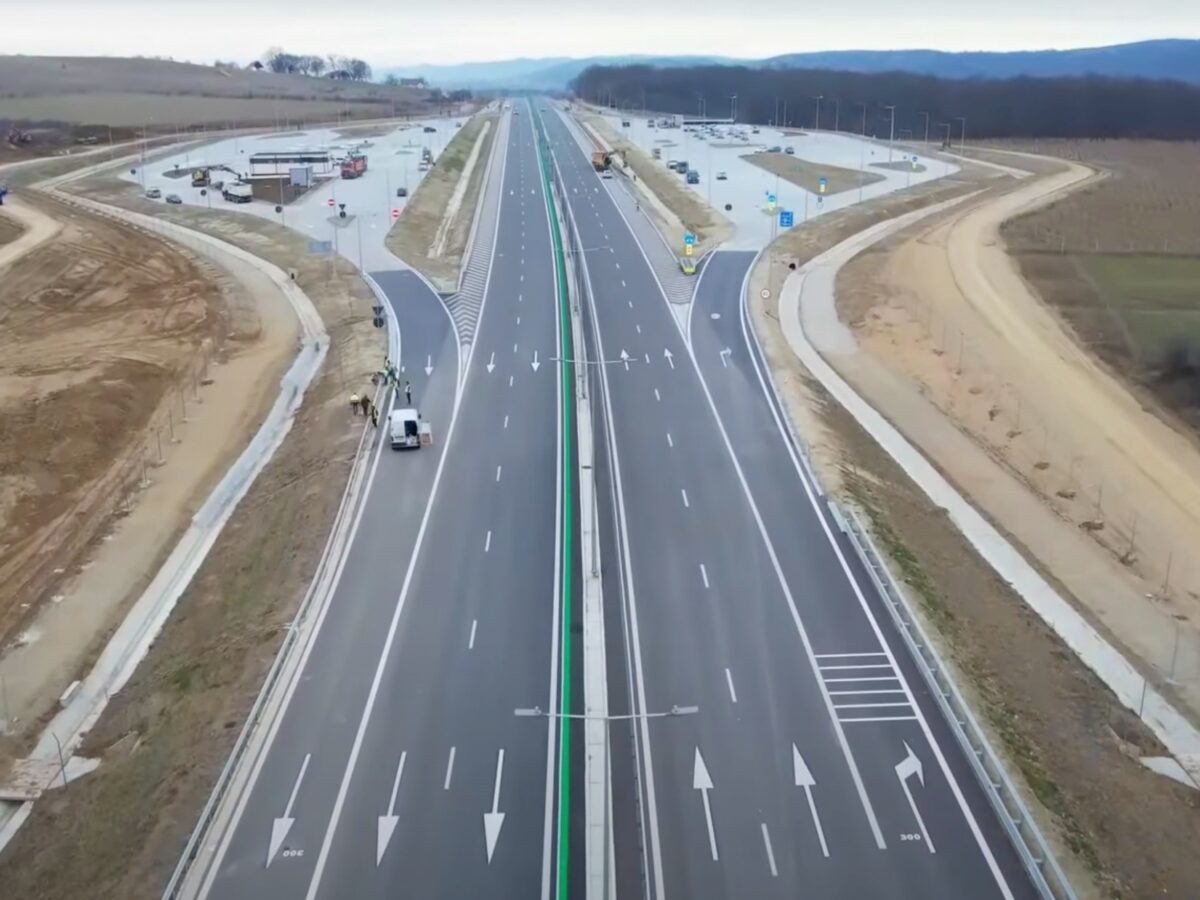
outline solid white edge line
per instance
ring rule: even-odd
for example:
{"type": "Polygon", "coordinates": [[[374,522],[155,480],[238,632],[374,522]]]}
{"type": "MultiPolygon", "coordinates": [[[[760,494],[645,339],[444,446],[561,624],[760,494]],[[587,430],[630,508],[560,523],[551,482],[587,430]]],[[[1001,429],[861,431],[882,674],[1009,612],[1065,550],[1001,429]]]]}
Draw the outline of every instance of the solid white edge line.
{"type": "Polygon", "coordinates": [[[766,852],[770,870],[772,877],[778,877],[778,871],[768,829],[766,823],[761,823],[761,830],[766,852]]]}
{"type": "MultiPolygon", "coordinates": [[[[556,467],[555,548],[551,645],[552,649],[549,710],[556,710],[559,696],[560,666],[560,609],[564,599],[561,593],[563,474],[563,398],[562,366],[556,366],[556,410],[557,422],[556,467]]],[[[561,750],[561,744],[557,740],[558,731],[562,726],[555,716],[548,717],[546,777],[543,842],[542,900],[549,900],[554,872],[552,857],[555,829],[554,814],[561,792],[561,783],[555,791],[555,772],[561,769],[556,746],[561,750]]],[[[555,294],[554,317],[557,348],[563,345],[562,324],[557,295],[557,262],[554,255],[554,237],[549,208],[553,197],[543,194],[542,212],[545,218],[549,243],[551,276],[555,294]]],[[[534,141],[533,152],[537,155],[539,174],[543,163],[535,145],[537,137],[532,120],[535,114],[533,101],[527,101],[529,125],[534,141]]],[[[540,180],[539,190],[545,191],[546,177],[540,180]]]]}
{"type": "MultiPolygon", "coordinates": [[[[636,691],[635,697],[638,709],[645,711],[647,707],[639,628],[628,538],[628,529],[622,484],[619,453],[616,444],[606,366],[599,366],[603,398],[606,439],[612,463],[611,490],[615,497],[621,544],[618,562],[622,575],[623,610],[627,630],[626,643],[633,649],[631,678],[636,691]]],[[[641,811],[643,832],[648,830],[650,835],[649,847],[643,842],[643,861],[645,868],[651,870],[655,897],[663,900],[665,894],[655,786],[647,717],[640,715],[636,730],[640,738],[635,744],[635,753],[644,754],[644,759],[638,758],[644,777],[643,785],[646,795],[646,809],[641,811]]],[[[599,359],[606,358],[594,303],[588,305],[599,359]]],[[[590,283],[586,254],[580,254],[585,279],[590,283]]],[[[568,203],[568,213],[575,222],[575,217],[568,203]]]]}

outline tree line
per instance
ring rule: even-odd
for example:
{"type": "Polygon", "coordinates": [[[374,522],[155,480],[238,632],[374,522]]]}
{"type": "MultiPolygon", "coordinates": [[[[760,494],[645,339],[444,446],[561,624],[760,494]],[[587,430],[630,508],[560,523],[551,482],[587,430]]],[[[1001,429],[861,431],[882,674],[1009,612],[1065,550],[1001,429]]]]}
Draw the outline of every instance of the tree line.
{"type": "Polygon", "coordinates": [[[359,81],[369,81],[372,76],[371,67],[361,59],[333,54],[323,56],[291,53],[277,47],[267,50],[260,63],[270,71],[282,74],[297,74],[315,77],[325,76],[336,79],[359,81]]]}
{"type": "Polygon", "coordinates": [[[659,67],[654,66],[590,66],[571,83],[575,95],[588,102],[625,109],[728,117],[735,106],[737,121],[860,132],[888,138],[894,125],[896,138],[944,140],[949,133],[956,144],[965,128],[967,137],[1126,138],[1189,140],[1200,138],[1200,87],[1179,82],[1099,77],[1021,77],[1009,79],[949,79],[904,72],[868,73],[818,69],[761,69],[738,66],[659,67]]]}

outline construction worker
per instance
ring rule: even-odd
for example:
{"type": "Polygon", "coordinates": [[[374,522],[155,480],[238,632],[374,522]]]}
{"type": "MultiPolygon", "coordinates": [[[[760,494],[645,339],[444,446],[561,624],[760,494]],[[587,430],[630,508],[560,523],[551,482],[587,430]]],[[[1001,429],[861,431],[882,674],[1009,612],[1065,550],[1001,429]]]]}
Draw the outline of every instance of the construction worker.
{"type": "Polygon", "coordinates": [[[360,400],[363,416],[369,416],[372,404],[370,398],[365,393],[360,400]]]}
{"type": "Polygon", "coordinates": [[[376,428],[378,427],[378,409],[372,404],[371,413],[371,422],[373,427],[376,428]]]}
{"type": "Polygon", "coordinates": [[[350,403],[352,414],[357,414],[360,407],[360,399],[358,393],[351,393],[350,403]]]}
{"type": "Polygon", "coordinates": [[[412,389],[411,382],[406,380],[405,384],[404,389],[406,396],[406,401],[411,407],[412,401],[412,389]]]}

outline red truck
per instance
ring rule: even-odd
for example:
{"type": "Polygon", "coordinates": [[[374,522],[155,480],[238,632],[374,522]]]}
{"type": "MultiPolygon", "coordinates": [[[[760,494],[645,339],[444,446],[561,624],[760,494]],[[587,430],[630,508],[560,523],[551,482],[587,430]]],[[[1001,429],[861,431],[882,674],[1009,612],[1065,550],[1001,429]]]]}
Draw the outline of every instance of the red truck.
{"type": "Polygon", "coordinates": [[[363,155],[351,155],[341,163],[341,177],[344,179],[351,179],[359,177],[367,171],[367,157],[363,155]]]}

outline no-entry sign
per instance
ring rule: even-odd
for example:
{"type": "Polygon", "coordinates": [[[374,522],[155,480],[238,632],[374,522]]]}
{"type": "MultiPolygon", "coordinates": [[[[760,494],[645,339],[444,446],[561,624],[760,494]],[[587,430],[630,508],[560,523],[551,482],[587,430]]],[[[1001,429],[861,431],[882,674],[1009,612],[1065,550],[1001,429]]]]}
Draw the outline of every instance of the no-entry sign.
{"type": "Polygon", "coordinates": [[[335,206],[335,201],[332,197],[327,200],[327,205],[331,208],[335,206]]]}
{"type": "Polygon", "coordinates": [[[392,208],[391,212],[391,216],[393,220],[397,220],[399,217],[401,211],[397,208],[392,208]]]}

